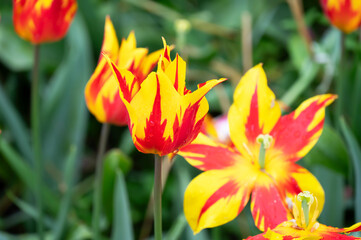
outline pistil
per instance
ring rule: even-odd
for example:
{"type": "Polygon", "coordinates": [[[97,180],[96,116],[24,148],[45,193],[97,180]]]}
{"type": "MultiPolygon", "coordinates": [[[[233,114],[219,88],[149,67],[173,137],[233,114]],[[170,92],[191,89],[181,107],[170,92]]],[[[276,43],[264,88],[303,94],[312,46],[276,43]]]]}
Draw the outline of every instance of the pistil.
{"type": "Polygon", "coordinates": [[[257,137],[256,141],[260,144],[259,159],[259,164],[261,169],[264,169],[265,165],[265,161],[266,149],[268,149],[271,145],[273,138],[268,134],[261,134],[257,137]]]}

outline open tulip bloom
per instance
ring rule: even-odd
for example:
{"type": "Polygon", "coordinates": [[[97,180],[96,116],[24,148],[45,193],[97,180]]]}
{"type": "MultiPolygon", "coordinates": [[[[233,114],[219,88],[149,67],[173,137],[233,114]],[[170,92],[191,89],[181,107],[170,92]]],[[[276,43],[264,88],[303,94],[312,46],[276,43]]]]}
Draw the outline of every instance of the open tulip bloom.
{"type": "Polygon", "coordinates": [[[361,239],[357,237],[349,236],[340,233],[347,233],[361,231],[361,223],[358,223],[348,228],[341,228],[341,229],[324,225],[316,221],[321,211],[318,205],[317,197],[315,197],[309,192],[302,192],[295,196],[291,204],[292,212],[292,219],[288,221],[283,222],[273,229],[270,229],[266,232],[252,237],[248,237],[247,240],[278,240],[285,239],[290,240],[294,239],[301,240],[332,240],[336,239],[341,240],[361,239]]]}
{"type": "Polygon", "coordinates": [[[203,120],[209,109],[205,94],[216,85],[226,79],[215,80],[211,80],[200,85],[196,91],[192,92],[185,87],[185,80],[186,64],[180,56],[176,55],[175,59],[171,61],[169,47],[163,39],[164,45],[164,50],[159,60],[157,72],[150,73],[145,80],[141,83],[140,88],[134,83],[135,79],[132,73],[124,69],[119,69],[115,63],[108,59],[110,65],[119,84],[119,92],[129,114],[129,119],[128,126],[131,133],[134,144],[139,151],[145,153],[153,153],[162,156],[175,152],[180,148],[190,143],[199,133],[203,120]]]}
{"type": "Polygon", "coordinates": [[[75,14],[77,9],[77,4],[76,0],[13,0],[13,20],[15,29],[18,35],[24,39],[36,44],[47,42],[57,41],[64,37],[75,14]]]}
{"type": "Polygon", "coordinates": [[[186,218],[194,232],[197,233],[203,229],[222,225],[234,219],[243,209],[251,197],[251,210],[256,226],[261,230],[275,227],[280,223],[292,217],[287,206],[287,200],[300,192],[305,190],[313,192],[319,200],[319,206],[322,210],[324,202],[324,191],[315,177],[308,170],[294,163],[301,158],[314,146],[322,132],[326,106],[333,102],[336,96],[328,94],[313,97],[305,101],[293,112],[281,117],[281,110],[273,92],[268,87],[265,73],[261,64],[254,67],[243,76],[234,93],[234,102],[230,108],[228,116],[230,136],[235,148],[230,147],[213,140],[201,134],[190,144],[178,151],[190,164],[204,172],[191,181],[185,192],[184,201],[184,210],[186,218]]]}
{"type": "Polygon", "coordinates": [[[130,33],[127,39],[123,39],[120,46],[112,23],[109,17],[107,15],[105,23],[103,44],[102,46],[101,53],[96,69],[88,82],[85,89],[85,98],[89,111],[96,117],[99,122],[105,123],[109,123],[120,126],[124,126],[127,125],[128,113],[119,95],[119,89],[117,80],[113,75],[111,69],[103,55],[105,54],[116,64],[118,68],[129,70],[134,76],[133,87],[134,91],[138,90],[143,81],[156,65],[159,58],[162,52],[162,49],[154,52],[148,55],[148,49],[144,48],[137,48],[134,32],[130,33]]]}
{"type": "Polygon", "coordinates": [[[345,33],[350,33],[357,29],[361,24],[361,0],[320,0],[323,9],[326,15],[332,24],[339,29],[345,33]]]}

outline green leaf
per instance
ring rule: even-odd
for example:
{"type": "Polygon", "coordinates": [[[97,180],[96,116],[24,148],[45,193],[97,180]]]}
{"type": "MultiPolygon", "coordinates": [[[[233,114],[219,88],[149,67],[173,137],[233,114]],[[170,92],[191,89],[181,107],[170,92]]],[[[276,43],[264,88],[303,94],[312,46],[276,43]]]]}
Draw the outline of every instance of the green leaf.
{"type": "MultiPolygon", "coordinates": [[[[35,173],[31,167],[25,162],[23,160],[18,154],[18,153],[14,151],[8,143],[0,136],[0,152],[4,157],[4,158],[15,172],[23,183],[32,191],[35,192],[38,187],[35,182],[35,173]]],[[[55,213],[58,209],[59,203],[57,199],[53,193],[49,190],[44,183],[41,188],[42,188],[42,198],[45,199],[44,204],[55,213]]]]}
{"type": "Polygon", "coordinates": [[[110,222],[112,221],[113,217],[113,211],[114,213],[113,205],[114,193],[117,173],[120,169],[124,175],[130,170],[132,163],[131,159],[119,150],[118,149],[114,149],[109,151],[104,158],[103,163],[102,198],[103,207],[104,211],[110,222]]]}
{"type": "Polygon", "coordinates": [[[76,149],[75,147],[71,147],[68,158],[67,159],[65,165],[64,177],[66,190],[62,200],[61,203],[57,219],[57,221],[53,229],[54,237],[55,240],[59,239],[63,236],[65,224],[66,224],[66,218],[71,205],[71,201],[73,193],[74,178],[76,167],[76,149]]]}
{"type": "Polygon", "coordinates": [[[173,240],[180,239],[180,237],[184,230],[187,225],[187,222],[185,217],[183,213],[181,213],[177,218],[175,222],[173,224],[171,228],[168,232],[164,238],[166,240],[173,240]]]}
{"type": "Polygon", "coordinates": [[[319,140],[313,149],[306,155],[304,159],[307,164],[311,166],[317,164],[322,165],[332,170],[341,174],[346,177],[348,174],[349,168],[349,164],[350,160],[347,151],[347,149],[343,140],[337,133],[334,129],[327,125],[325,125],[321,136],[319,140]]]}
{"type": "Polygon", "coordinates": [[[120,240],[118,239],[130,240],[134,239],[131,216],[130,211],[130,207],[129,200],[126,188],[124,177],[121,171],[117,171],[116,177],[116,181],[114,195],[114,204],[113,208],[115,213],[114,216],[112,232],[112,240],[120,240]]]}
{"type": "Polygon", "coordinates": [[[355,183],[355,218],[356,222],[360,222],[361,220],[361,205],[359,204],[361,201],[361,150],[359,145],[353,134],[350,130],[345,121],[344,118],[340,118],[340,124],[342,132],[346,140],[351,157],[353,165],[352,169],[354,169],[355,183]]]}
{"type": "Polygon", "coordinates": [[[32,150],[30,144],[28,130],[19,113],[12,104],[7,97],[1,85],[0,86],[0,114],[5,121],[11,133],[11,135],[14,139],[19,149],[28,162],[31,162],[28,160],[32,159],[32,150]]]}
{"type": "Polygon", "coordinates": [[[0,32],[0,60],[9,68],[14,71],[22,71],[31,69],[33,64],[33,46],[28,42],[22,39],[15,33],[12,21],[12,12],[3,12],[1,17],[0,32]]]}

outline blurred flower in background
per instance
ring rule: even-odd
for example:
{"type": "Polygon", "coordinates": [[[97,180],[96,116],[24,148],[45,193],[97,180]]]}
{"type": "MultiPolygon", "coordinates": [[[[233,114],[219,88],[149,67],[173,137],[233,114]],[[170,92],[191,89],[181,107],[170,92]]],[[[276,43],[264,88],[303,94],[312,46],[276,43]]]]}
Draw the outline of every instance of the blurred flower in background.
{"type": "Polygon", "coordinates": [[[326,15],[332,24],[339,29],[345,33],[349,33],[357,29],[361,24],[361,0],[321,0],[321,4],[324,11],[326,15]]]}
{"type": "Polygon", "coordinates": [[[35,44],[58,41],[65,36],[77,10],[77,4],[76,0],[13,0],[13,20],[16,32],[22,38],[35,44]]]}
{"type": "Polygon", "coordinates": [[[322,187],[314,176],[304,168],[294,163],[307,154],[317,141],[322,132],[325,112],[325,107],[332,103],[337,96],[330,94],[320,95],[304,101],[294,112],[281,117],[281,109],[273,93],[267,85],[267,80],[261,63],[246,73],[236,88],[234,95],[234,102],[229,111],[228,117],[230,136],[235,148],[216,142],[201,133],[190,145],[182,148],[179,152],[190,164],[204,172],[191,181],[186,190],[184,198],[184,209],[185,215],[193,231],[197,233],[203,229],[222,225],[234,219],[243,209],[252,195],[251,209],[255,224],[262,231],[268,228],[273,228],[290,217],[290,212],[287,206],[287,199],[302,191],[308,190],[313,192],[320,200],[319,208],[322,209],[324,201],[324,193],[322,187]]]}
{"type": "Polygon", "coordinates": [[[348,228],[341,228],[341,229],[320,224],[317,220],[321,212],[319,211],[317,198],[312,195],[313,194],[306,191],[300,193],[294,197],[292,204],[292,220],[286,221],[278,225],[276,228],[267,230],[267,232],[252,237],[248,237],[247,240],[272,240],[285,239],[290,240],[294,239],[313,240],[332,240],[337,239],[342,240],[361,239],[356,237],[340,234],[345,233],[356,232],[361,230],[361,223],[358,223],[348,228]]]}
{"type": "Polygon", "coordinates": [[[105,23],[103,44],[97,67],[87,84],[85,90],[85,98],[89,111],[96,117],[99,122],[105,123],[109,123],[120,126],[127,125],[128,113],[119,95],[119,89],[117,81],[113,75],[110,67],[102,54],[106,54],[120,69],[126,69],[132,73],[135,76],[132,88],[133,87],[136,91],[145,78],[155,66],[162,52],[162,49],[154,52],[148,55],[148,49],[144,48],[137,48],[134,32],[130,33],[127,39],[123,38],[119,47],[119,45],[115,30],[109,16],[107,16],[105,23]]]}
{"type": "Polygon", "coordinates": [[[178,54],[173,61],[170,58],[170,51],[164,39],[164,51],[159,60],[157,73],[153,72],[142,82],[139,90],[133,87],[136,77],[124,69],[119,69],[114,62],[110,63],[117,79],[119,83],[120,91],[120,95],[129,113],[130,120],[128,125],[135,145],[140,152],[157,154],[161,156],[169,154],[190,143],[200,132],[203,120],[209,109],[205,94],[216,85],[226,79],[215,80],[211,80],[200,85],[196,91],[192,92],[185,87],[185,83],[186,63],[178,54]]]}

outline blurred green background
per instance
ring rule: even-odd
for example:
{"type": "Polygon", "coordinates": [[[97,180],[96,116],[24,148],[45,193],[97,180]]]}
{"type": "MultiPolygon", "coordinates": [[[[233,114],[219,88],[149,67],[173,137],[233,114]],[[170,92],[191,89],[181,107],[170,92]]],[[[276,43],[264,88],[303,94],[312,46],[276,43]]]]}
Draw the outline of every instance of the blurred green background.
{"type": "MultiPolygon", "coordinates": [[[[42,144],[45,166],[42,197],[45,210],[44,223],[48,239],[91,239],[91,219],[95,162],[101,125],[87,110],[84,99],[84,87],[95,68],[103,38],[105,16],[110,15],[120,40],[134,30],[138,46],[148,47],[151,51],[162,48],[161,36],[176,47],[172,52],[173,56],[177,51],[187,62],[187,83],[189,88],[194,89],[198,83],[214,78],[227,77],[228,81],[210,92],[207,96],[210,106],[210,112],[214,117],[227,112],[232,101],[233,89],[248,66],[262,62],[272,89],[281,101],[292,109],[308,97],[327,92],[336,93],[336,80],[345,83],[337,103],[328,108],[324,133],[315,147],[300,163],[316,175],[326,191],[326,204],[319,221],[330,226],[343,227],[361,221],[361,126],[361,52],[360,35],[358,31],[345,36],[344,54],[341,62],[341,33],[330,25],[323,14],[318,1],[303,1],[304,20],[313,42],[312,55],[307,50],[307,45],[299,31],[291,10],[290,1],[276,0],[171,0],[156,1],[144,0],[80,0],[78,12],[66,37],[59,42],[42,45],[40,50],[41,106],[41,120],[42,144]],[[183,19],[190,23],[190,30],[184,32],[176,24],[183,19]]],[[[31,44],[19,38],[14,31],[12,21],[12,4],[10,0],[1,0],[0,6],[0,126],[2,130],[0,141],[0,239],[37,239],[35,221],[37,215],[33,193],[36,188],[33,166],[31,161],[30,128],[30,79],[33,60],[33,48],[31,44]]],[[[145,215],[153,185],[153,156],[138,153],[132,143],[128,129],[112,126],[107,146],[107,155],[104,160],[102,234],[104,239],[126,239],[133,234],[135,239],[152,237],[152,218],[145,215]]],[[[225,225],[193,235],[183,215],[183,193],[189,181],[200,172],[191,167],[180,157],[176,157],[165,186],[163,197],[163,228],[166,239],[240,239],[258,233],[250,216],[249,206],[233,221],[225,225]]]]}

